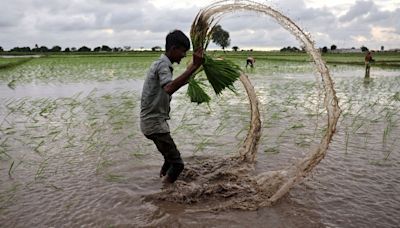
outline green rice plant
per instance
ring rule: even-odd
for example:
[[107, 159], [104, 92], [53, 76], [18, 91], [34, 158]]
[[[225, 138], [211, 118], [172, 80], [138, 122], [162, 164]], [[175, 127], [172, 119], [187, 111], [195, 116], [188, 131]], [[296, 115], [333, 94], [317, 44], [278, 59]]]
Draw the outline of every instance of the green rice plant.
[[4, 208], [5, 209], [8, 205], [15, 203], [13, 202], [16, 197], [16, 195], [18, 188], [22, 185], [20, 184], [13, 184], [12, 186], [8, 187], [9, 188], [4, 190], [3, 191], [4, 187], [0, 193], [0, 214]]
[[40, 163], [35, 175], [35, 180], [40, 179], [38, 178], [43, 178], [43, 176], [45, 172], [45, 170], [48, 164], [48, 160], [51, 158], [47, 158]]
[[8, 173], [9, 177], [13, 176], [11, 175], [13, 166], [15, 161], [12, 161], [12, 162], [9, 168]]
[[298, 146], [302, 147], [306, 147], [310, 145], [311, 141], [309, 138], [303, 135], [301, 136], [300, 137], [295, 139], [295, 144]]
[[62, 191], [65, 189], [55, 186], [54, 184], [50, 184], [45, 187], [49, 187], [57, 191]]
[[393, 100], [396, 101], [400, 101], [400, 92], [396, 92], [392, 97]]
[[384, 130], [383, 135], [382, 143], [385, 145], [387, 141], [387, 139], [389, 135], [391, 132], [391, 128], [390, 124], [387, 124], [387, 125]]
[[4, 142], [1, 142], [0, 147], [0, 159], [1, 161], [4, 157], [4, 156], [8, 158], [9, 159], [13, 158], [7, 153], [7, 148], [11, 147], [7, 144], [8, 138], [6, 138], [2, 141]]
[[127, 178], [122, 175], [114, 174], [109, 173], [109, 175], [108, 173], [105, 177], [105, 180], [109, 182], [115, 182], [120, 183], [124, 181]]
[[99, 174], [101, 170], [105, 169], [104, 168], [112, 166], [113, 162], [111, 160], [103, 159], [105, 160], [101, 159], [96, 165], [96, 174]]
[[271, 119], [273, 120], [277, 120], [281, 119], [280, 112], [274, 112], [273, 114], [272, 112]]
[[204, 55], [205, 60], [203, 64], [204, 71], [206, 75], [208, 80], [212, 86], [216, 94], [219, 95], [225, 88], [229, 88], [231, 91], [235, 92], [233, 84], [240, 76], [240, 67], [228, 60], [223, 59], [219, 59], [215, 60], [210, 57], [206, 55]]
[[367, 147], [368, 141], [369, 130], [371, 125], [372, 124], [368, 124], [365, 131], [364, 144], [365, 147]]
[[264, 149], [264, 152], [270, 154], [278, 154], [280, 152], [279, 147], [280, 146], [271, 146], [273, 147], [268, 147]]
[[7, 63], [0, 63], [0, 69], [4, 69], [16, 67], [27, 62], [32, 60], [34, 58], [23, 58], [19, 59], [11, 59], [14, 61], [10, 61]]
[[9, 88], [14, 89], [16, 88], [16, 80], [14, 79], [12, 79], [7, 85]]
[[300, 124], [295, 124], [290, 127], [290, 129], [294, 129], [303, 128], [306, 126], [302, 123], [298, 123]]
[[4, 131], [3, 131], [5, 135], [13, 135], [17, 132], [15, 128], [13, 127], [8, 127], [4, 128]]
[[134, 151], [130, 153], [130, 156], [135, 158], [140, 159], [146, 155], [144, 152], [136, 151]]
[[207, 138], [203, 138], [196, 146], [193, 152], [193, 154], [194, 154], [199, 151], [203, 151], [209, 142], [209, 139]]
[[214, 134], [218, 135], [222, 134], [223, 130], [226, 129], [227, 125], [228, 124], [224, 121], [219, 121], [219, 123], [218, 127], [214, 130]]
[[[225, 88], [229, 88], [231, 91], [235, 91], [233, 84], [240, 76], [240, 67], [228, 60], [220, 58], [215, 60], [211, 57], [204, 53], [204, 62], [202, 66], [207, 78], [217, 95], [219, 95]], [[190, 35], [194, 51], [201, 47], [206, 50], [216, 26], [215, 19], [203, 11], [200, 11], [197, 15], [191, 27]], [[196, 79], [192, 79], [189, 83], [188, 90], [188, 94], [191, 100], [199, 104], [204, 102], [209, 103], [210, 98], [201, 87], [199, 83], [196, 83]]]
[[388, 108], [386, 108], [386, 110], [387, 112], [385, 117], [387, 124], [384, 130], [383, 135], [383, 144], [385, 145], [387, 141], [387, 139], [391, 133], [395, 125], [395, 121], [393, 119], [393, 115], [396, 113], [394, 113]]
[[349, 134], [350, 134], [346, 125], [345, 132], [345, 154], [347, 154], [349, 141]]
[[201, 82], [192, 78], [189, 81], [189, 83], [187, 93], [191, 100], [191, 102], [195, 102], [199, 104], [203, 103], [204, 102], [208, 103], [211, 99], [208, 94], [204, 91], [204, 89], [200, 86]]
[[388, 148], [388, 151], [385, 156], [384, 160], [387, 160], [393, 151], [394, 149], [394, 145], [395, 147], [396, 142], [398, 142], [398, 138], [400, 137], [397, 137], [397, 139], [393, 140], [392, 145], [391, 145], [389, 150]]
[[44, 142], [46, 141], [42, 140], [33, 148], [33, 152], [34, 150], [37, 154], [42, 155], [41, 151], [39, 149], [46, 143]]
[[244, 126], [239, 130], [235, 136], [236, 139], [242, 138], [238, 136], [242, 135], [240, 134], [248, 130], [250, 128], [248, 127], [250, 126], [246, 125]]

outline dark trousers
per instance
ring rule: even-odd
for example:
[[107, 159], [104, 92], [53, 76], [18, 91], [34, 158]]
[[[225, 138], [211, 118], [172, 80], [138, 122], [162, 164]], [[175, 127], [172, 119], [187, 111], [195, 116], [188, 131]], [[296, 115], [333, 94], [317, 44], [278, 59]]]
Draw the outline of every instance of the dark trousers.
[[164, 158], [164, 163], [161, 169], [160, 174], [162, 176], [168, 175], [171, 180], [174, 181], [176, 180], [184, 168], [184, 163], [178, 150], [172, 138], [169, 133], [156, 133], [158, 134], [145, 135], [146, 137], [154, 142], [157, 148]]
[[246, 61], [246, 68], [249, 64], [252, 68], [253, 66], [253, 61], [249, 59], [247, 60]]
[[370, 76], [370, 63], [366, 63], [365, 74], [365, 78], [369, 78]]

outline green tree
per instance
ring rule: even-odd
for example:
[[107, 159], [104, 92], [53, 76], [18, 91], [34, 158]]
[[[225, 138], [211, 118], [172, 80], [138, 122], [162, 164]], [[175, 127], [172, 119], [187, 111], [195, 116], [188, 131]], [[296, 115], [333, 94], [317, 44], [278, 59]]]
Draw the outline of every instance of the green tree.
[[34, 48], [30, 51], [35, 52], [48, 52], [49, 50], [46, 46], [42, 46], [40, 47], [36, 44], [35, 43], [35, 48]]
[[4, 50], [0, 45], [0, 52], [3, 52]]
[[11, 49], [10, 52], [31, 52], [31, 51], [30, 47], [15, 47]]
[[102, 45], [101, 50], [104, 51], [109, 52], [113, 50], [108, 46], [106, 45]]
[[331, 44], [331, 49], [332, 51], [337, 49], [337, 47], [334, 43], [332, 46]]
[[150, 49], [153, 51], [161, 51], [161, 47], [159, 46], [155, 46]]
[[360, 48], [362, 52], [366, 52], [370, 50], [366, 47], [364, 46], [363, 46]]
[[214, 31], [212, 35], [212, 40], [215, 44], [219, 45], [225, 52], [225, 48], [229, 46], [230, 44], [230, 36], [228, 32], [222, 29], [223, 28], [219, 25], [216, 25], [214, 29]]
[[49, 52], [49, 50], [46, 46], [42, 46], [39, 48], [40, 52]]
[[287, 46], [289, 47], [285, 47], [281, 49], [280, 48], [280, 52], [298, 52], [301, 50], [299, 48], [295, 47]]
[[66, 48], [65, 48], [64, 52], [71, 52], [70, 48], [68, 47]]
[[322, 49], [322, 53], [327, 53], [328, 51], [328, 49], [325, 45]]
[[232, 48], [235, 52], [238, 51], [239, 47], [237, 46], [233, 46]]
[[100, 52], [101, 51], [101, 47], [96, 47], [92, 50], [95, 52]]
[[79, 51], [77, 52], [90, 52], [91, 50], [91, 49], [85, 46], [83, 46], [77, 50]]
[[52, 52], [61, 52], [62, 48], [61, 47], [56, 45], [57, 46], [53, 46], [50, 50]]

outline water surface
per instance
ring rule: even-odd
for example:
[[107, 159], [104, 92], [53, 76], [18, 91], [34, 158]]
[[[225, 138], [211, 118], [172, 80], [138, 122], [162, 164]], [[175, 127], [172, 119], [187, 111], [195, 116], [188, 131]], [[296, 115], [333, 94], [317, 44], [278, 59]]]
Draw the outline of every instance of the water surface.
[[[91, 77], [79, 77], [82, 67], [66, 68], [56, 64], [52, 69], [31, 62], [24, 66], [1, 72], [3, 79], [16, 77], [29, 68], [39, 77], [28, 80], [19, 77], [14, 90], [8, 87], [5, 79], [0, 85], [0, 223], [2, 227], [74, 227], [78, 226], [101, 227], [119, 226], [136, 227], [178, 226], [250, 227], [398, 227], [400, 215], [400, 178], [399, 110], [400, 70], [372, 68], [371, 72], [372, 80], [364, 83], [362, 66], [330, 66], [342, 111], [337, 130], [326, 156], [309, 177], [273, 206], [252, 211], [231, 210], [221, 211], [198, 211], [211, 206], [206, 203], [192, 205], [145, 200], [146, 196], [162, 191], [158, 173], [163, 160], [151, 142], [142, 136], [138, 127], [139, 98], [143, 77], [122, 75], [133, 65], [125, 62], [121, 65], [111, 63], [103, 67], [90, 65]], [[259, 96], [263, 123], [263, 133], [257, 157], [256, 173], [288, 167], [318, 143], [324, 131], [325, 123], [321, 92], [318, 88], [313, 68], [310, 64], [266, 62], [258, 61], [255, 69], [248, 72]], [[234, 155], [249, 126], [248, 102], [243, 90], [238, 82], [238, 95], [228, 92], [219, 97], [213, 97], [209, 106], [190, 104], [184, 87], [173, 98], [170, 124], [173, 136], [188, 167], [197, 161], [212, 157], [229, 157]], [[110, 68], [120, 67], [115, 79], [106, 80]], [[66, 82], [60, 74], [65, 75], [75, 75]], [[183, 67], [177, 67], [177, 73], [181, 72]], [[141, 67], [137, 72], [146, 72]]]

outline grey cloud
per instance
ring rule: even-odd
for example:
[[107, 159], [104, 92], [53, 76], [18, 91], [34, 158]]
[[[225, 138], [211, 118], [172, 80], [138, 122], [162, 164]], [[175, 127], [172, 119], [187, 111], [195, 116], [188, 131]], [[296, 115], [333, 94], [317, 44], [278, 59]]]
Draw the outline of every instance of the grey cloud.
[[[375, 26], [386, 27], [394, 27], [397, 33], [400, 33], [400, 9], [396, 9], [395, 11], [386, 11], [380, 10], [377, 5], [371, 2], [357, 2], [352, 8], [358, 7], [362, 4], [367, 3], [370, 5], [363, 8], [365, 13], [358, 14], [358, 16], [354, 16], [350, 21], [347, 21], [346, 28], [347, 29], [354, 32], [369, 31], [371, 27]], [[350, 12], [353, 10], [349, 10], [349, 12], [338, 20], [343, 23], [343, 18], [350, 15], [357, 15], [357, 13], [353, 14]], [[368, 9], [368, 11], [365, 10]]]
[[3, 27], [10, 27], [19, 25], [24, 15], [24, 14], [20, 12], [6, 11], [5, 11], [0, 14], [0, 28]]
[[22, 20], [24, 16], [24, 12], [20, 10], [18, 10], [18, 6], [9, 1], [6, 0], [5, 2], [1, 4], [0, 23], [0, 28], [3, 27], [10, 27], [19, 25], [19, 24]]
[[109, 16], [105, 24], [113, 28], [130, 29], [128, 28], [135, 29], [139, 29], [143, 28], [144, 24], [146, 24], [146, 17], [145, 13], [141, 10], [122, 10], [124, 9], [115, 11], [109, 13]]
[[397, 9], [393, 14], [395, 15], [390, 19], [390, 23], [395, 26], [396, 30], [396, 33], [399, 34], [400, 34], [400, 22], [399, 24], [400, 18], [400, 9]]
[[98, 2], [102, 3], [118, 5], [126, 5], [139, 4], [145, 2], [141, 0], [98, 0]]
[[[62, 11], [54, 8], [50, 10], [51, 6], [46, 4], [45, 6], [50, 8], [40, 8], [42, 11], [53, 12], [57, 11], [57, 13], [43, 13], [38, 16], [36, 24], [37, 28], [46, 30], [71, 31], [75, 30], [80, 31], [85, 29], [89, 30], [106, 29], [110, 28], [117, 29], [142, 29], [145, 24], [141, 23], [145, 21], [146, 13], [142, 10], [151, 7], [144, 0], [141, 4], [133, 5], [131, 1], [130, 4], [123, 7], [110, 1], [109, 3], [103, 3], [104, 1], [91, 0], [78, 5], [74, 4], [69, 5]], [[44, 0], [35, 0], [40, 2]], [[41, 7], [45, 4], [40, 4]]]
[[[1, 46], [14, 46], [17, 42], [38, 43], [47, 42], [49, 46], [55, 44], [73, 46], [86, 45], [98, 45], [105, 43], [115, 46], [129, 45], [150, 47], [156, 45], [163, 45], [165, 36], [171, 29], [180, 29], [188, 34], [193, 20], [199, 9], [195, 7], [180, 9], [161, 9], [153, 5], [148, 0], [82, 0], [76, 1], [54, 0], [1, 0], [3, 11], [0, 15], [1, 40], [7, 42]], [[351, 36], [371, 36], [371, 27], [394, 27], [400, 35], [400, 8], [393, 11], [383, 11], [371, 0], [354, 2], [341, 18], [336, 15], [337, 9], [319, 8], [307, 8], [304, 0], [275, 0], [276, 4], [272, 7], [277, 9], [292, 19], [316, 40], [316, 46], [325, 46], [334, 43], [338, 45], [355, 46], [359, 44], [351, 44]], [[234, 13], [225, 15], [221, 21], [222, 27], [231, 33], [232, 45], [242, 46], [298, 46], [299, 42], [271, 17], [249, 12]], [[107, 34], [105, 29], [113, 29], [114, 33]], [[18, 42], [15, 37], [18, 32]]]
[[343, 22], [348, 22], [358, 18], [358, 17], [366, 15], [376, 6], [372, 1], [357, 1], [349, 10], [346, 14], [341, 17], [340, 16], [340, 21]]
[[43, 15], [37, 19], [35, 24], [37, 29], [44, 31], [56, 31], [61, 32], [66, 31], [76, 31], [89, 30], [95, 28], [96, 19], [94, 14], [78, 14], [70, 15], [61, 14], [57, 15]]
[[52, 9], [59, 8], [64, 8], [66, 4], [67, 5], [70, 4], [74, 1], [53, 0], [51, 1], [43, 0], [31, 0], [31, 3], [33, 7], [38, 8], [48, 8]]
[[254, 34], [250, 34], [243, 31], [239, 31], [232, 34], [232, 45], [245, 46], [264, 46], [266, 47], [271, 46], [275, 47], [292, 46], [300, 46], [300, 44], [293, 35], [292, 35], [287, 31], [283, 29], [279, 28], [272, 30], [266, 30], [260, 31]]
[[222, 27], [228, 29], [226, 30], [235, 31], [239, 31], [245, 29], [253, 30], [264, 29], [274, 29], [280, 27], [280, 25], [270, 17], [265, 15], [261, 15], [253, 13], [237, 13], [228, 16], [220, 21]]

